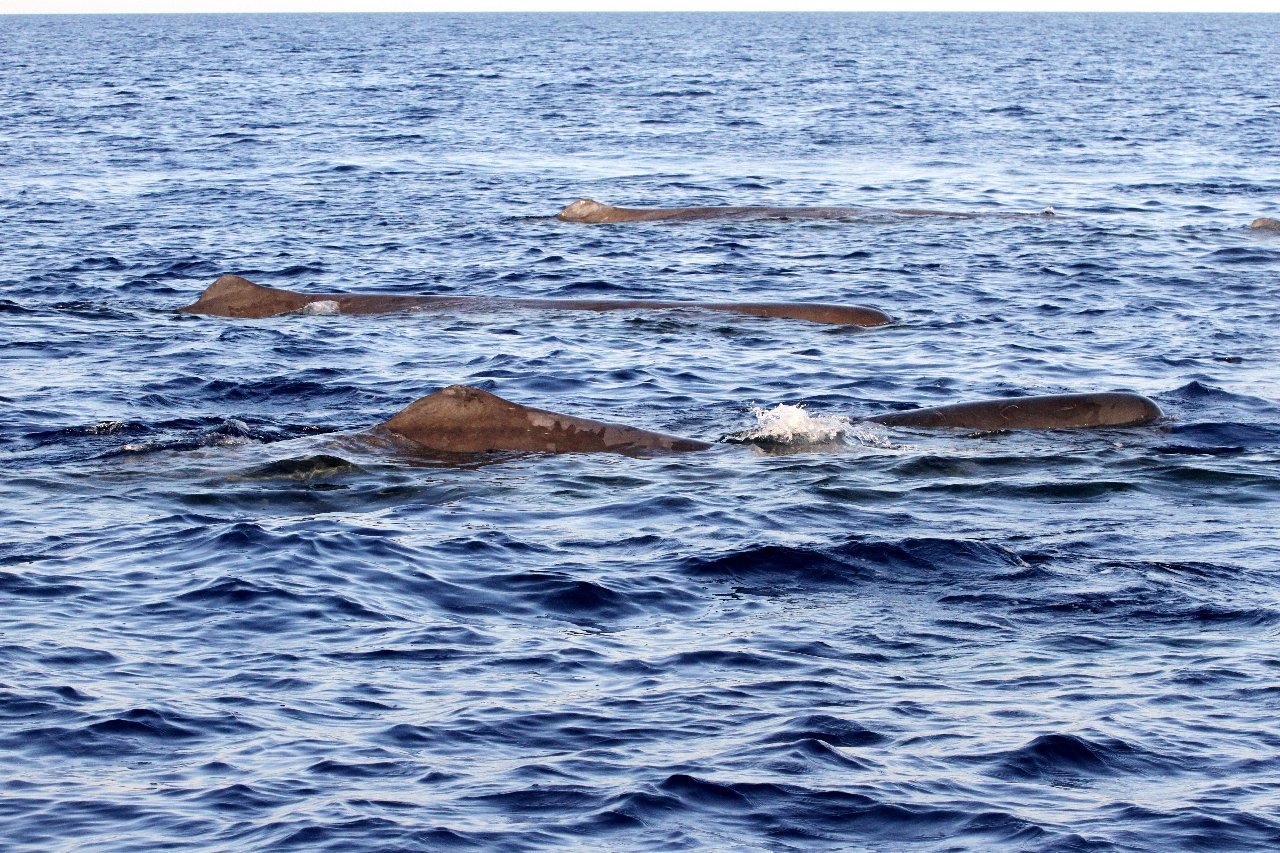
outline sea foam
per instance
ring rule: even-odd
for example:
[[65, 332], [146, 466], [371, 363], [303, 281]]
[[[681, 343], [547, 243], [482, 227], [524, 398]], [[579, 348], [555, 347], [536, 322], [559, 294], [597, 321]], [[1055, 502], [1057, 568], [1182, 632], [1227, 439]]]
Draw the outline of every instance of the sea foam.
[[734, 443], [750, 443], [768, 446], [784, 446], [799, 447], [840, 443], [852, 443], [862, 447], [898, 451], [915, 449], [913, 445], [898, 444], [892, 441], [887, 430], [878, 424], [858, 421], [848, 416], [828, 414], [811, 414], [800, 404], [780, 404], [771, 408], [753, 406], [749, 412], [756, 418], [756, 426], [724, 436], [722, 440]]
[[733, 439], [739, 441], [784, 444], [816, 444], [832, 442], [840, 439], [852, 430], [851, 418], [839, 415], [815, 415], [808, 412], [800, 405], [780, 404], [771, 408], [753, 407], [750, 412], [757, 420], [756, 426], [734, 434]]

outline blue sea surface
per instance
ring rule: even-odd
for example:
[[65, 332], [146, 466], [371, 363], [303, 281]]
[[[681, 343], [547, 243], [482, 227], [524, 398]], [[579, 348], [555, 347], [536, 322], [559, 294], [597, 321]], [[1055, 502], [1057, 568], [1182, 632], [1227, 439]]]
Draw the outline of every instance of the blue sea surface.
[[[1280, 236], [1247, 228], [1254, 216], [1280, 216], [1280, 16], [909, 15], [278, 16], [0, 17], [0, 846], [7, 850], [669, 850], [1242, 850], [1280, 847]], [[751, 409], [802, 403], [812, 417], [847, 416], [1017, 394], [1129, 389], [1155, 398], [1168, 418], [1146, 429], [988, 434], [857, 426], [838, 444], [729, 445], [678, 456], [500, 454], [457, 461], [390, 455], [350, 434], [449, 383], [469, 383], [523, 404], [712, 441], [757, 423]], [[238, 320], [175, 314], [224, 272], [295, 290], [396, 294], [847, 302], [881, 307], [897, 324], [866, 330], [688, 311], [425, 313]], [[860, 205], [1060, 216], [578, 225], [548, 218], [582, 195], [619, 205]]]

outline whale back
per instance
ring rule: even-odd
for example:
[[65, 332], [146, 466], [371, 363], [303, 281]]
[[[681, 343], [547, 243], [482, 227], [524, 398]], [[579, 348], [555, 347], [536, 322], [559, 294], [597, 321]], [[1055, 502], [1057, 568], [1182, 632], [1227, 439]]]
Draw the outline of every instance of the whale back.
[[300, 310], [313, 299], [298, 293], [265, 287], [235, 275], [223, 275], [210, 285], [193, 304], [178, 309], [180, 313], [201, 314], [240, 318], [258, 318], [274, 316]]
[[646, 450], [681, 451], [701, 450], [711, 446], [703, 442], [525, 407], [474, 387], [453, 385], [417, 400], [380, 426], [433, 451], [449, 453], [479, 453], [499, 451], [570, 452], [630, 452]]
[[1266, 217], [1261, 217], [1254, 220], [1251, 224], [1252, 229], [1271, 231], [1280, 233], [1280, 220]]
[[588, 198], [581, 198], [564, 208], [556, 217], [563, 221], [587, 223], [603, 223], [615, 221], [619, 221], [617, 217], [619, 210], [613, 207]]
[[1062, 429], [1137, 426], [1153, 422], [1162, 416], [1162, 412], [1154, 402], [1138, 394], [1126, 393], [1087, 393], [1001, 399], [910, 410], [877, 416], [869, 419], [882, 425], [928, 428], [959, 428], [983, 430], [1039, 429]]
[[814, 207], [746, 206], [684, 207], [678, 208], [632, 208], [612, 206], [587, 198], [581, 198], [561, 210], [556, 218], [568, 222], [597, 224], [606, 223], [709, 220], [731, 218], [781, 219], [861, 220], [886, 215], [914, 217], [936, 217], [960, 219], [976, 219], [982, 216], [1017, 218], [1053, 218], [1057, 215], [1051, 206], [1035, 214], [1009, 212], [977, 213], [914, 208], [882, 209], [867, 207], [818, 206]]

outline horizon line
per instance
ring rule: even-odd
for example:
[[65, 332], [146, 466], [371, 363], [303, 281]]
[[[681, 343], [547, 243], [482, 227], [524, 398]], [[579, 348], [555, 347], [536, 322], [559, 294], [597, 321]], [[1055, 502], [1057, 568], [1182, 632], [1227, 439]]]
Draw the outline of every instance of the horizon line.
[[938, 15], [1099, 15], [1106, 16], [1141, 15], [1154, 17], [1251, 15], [1258, 16], [1277, 16], [1280, 12], [1230, 8], [1217, 10], [1191, 9], [1169, 11], [1132, 8], [1082, 8], [1016, 9], [983, 7], [965, 8], [940, 8], [932, 7], [920, 8], [790, 9], [774, 8], [746, 9], [682, 8], [621, 9], [614, 10], [558, 8], [534, 9], [384, 9], [362, 10], [302, 9], [236, 10], [217, 9], [169, 10], [67, 10], [13, 11], [0, 9], [0, 17], [106, 17], [271, 16], [453, 15], [458, 16], [508, 15], [724, 15], [878, 15], [895, 14]]
[[1221, 0], [1215, 8], [1208, 0], [1022, 0], [908, 0], [904, 3], [889, 0], [802, 0], [799, 8], [790, 7], [784, 0], [693, 0], [693, 4], [681, 4], [676, 0], [579, 0], [534, 0], [534, 8], [524, 7], [516, 0], [371, 0], [368, 8], [354, 8], [354, 0], [125, 0], [22, 0], [2, 4], [0, 16], [19, 17], [67, 16], [316, 15], [552, 15], [559, 14], [606, 15], [679, 14], [837, 14], [844, 15], [897, 14], [1083, 15], [1209, 16], [1226, 15], [1279, 15], [1280, 10], [1260, 10], [1258, 0]]

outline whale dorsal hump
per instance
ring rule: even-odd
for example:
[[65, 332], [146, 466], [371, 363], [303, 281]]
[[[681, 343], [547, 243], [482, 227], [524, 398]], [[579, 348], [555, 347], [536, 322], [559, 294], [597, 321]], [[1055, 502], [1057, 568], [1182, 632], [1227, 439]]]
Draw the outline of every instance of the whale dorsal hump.
[[1280, 232], [1280, 220], [1265, 217], [1261, 217], [1256, 219], [1252, 222], [1250, 227], [1254, 229], [1274, 231]]
[[485, 423], [502, 414], [504, 408], [514, 410], [519, 407], [499, 397], [481, 389], [464, 385], [451, 385], [417, 400], [407, 406], [382, 425], [394, 431], [415, 431], [425, 428], [441, 430], [469, 426], [478, 419]]
[[452, 385], [413, 402], [380, 426], [431, 450], [452, 453], [480, 453], [497, 451], [574, 452], [629, 452], [639, 450], [685, 451], [707, 449], [706, 443], [619, 425], [599, 422], [522, 406], [477, 388], [461, 385]]
[[[562, 450], [571, 448], [558, 446], [539, 422], [554, 419], [537, 417], [546, 414], [511, 402], [481, 389], [464, 385], [452, 385], [414, 401], [380, 426], [432, 449], [447, 452], [473, 453], [500, 450]], [[564, 421], [568, 424], [576, 419], [565, 417]]]
[[205, 314], [218, 316], [252, 318], [273, 316], [299, 310], [312, 300], [304, 295], [262, 286], [236, 275], [223, 275], [205, 289], [196, 302], [179, 310], [183, 313]]
[[269, 288], [259, 285], [240, 276], [228, 274], [221, 276], [210, 285], [201, 295], [200, 299], [213, 299], [240, 298], [270, 290]]
[[577, 222], [603, 222], [608, 220], [614, 208], [610, 206], [588, 198], [581, 198], [566, 207], [558, 214], [558, 218], [564, 221]]

